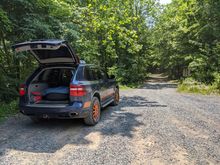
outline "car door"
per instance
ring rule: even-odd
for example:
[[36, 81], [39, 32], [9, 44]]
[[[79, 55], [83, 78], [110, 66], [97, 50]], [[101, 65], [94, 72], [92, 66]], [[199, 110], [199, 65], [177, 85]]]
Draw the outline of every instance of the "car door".
[[102, 105], [105, 104], [106, 100], [106, 91], [107, 87], [105, 83], [106, 83], [106, 79], [104, 78], [102, 73], [100, 69], [100, 68], [93, 66], [91, 68], [93, 71], [93, 76], [94, 76], [97, 81], [98, 79], [99, 84], [98, 82], [99, 89], [98, 89], [100, 96]]
[[108, 81], [108, 77], [106, 73], [102, 70], [99, 70], [100, 74], [99, 72], [100, 76], [100, 81], [102, 88], [102, 90], [103, 94], [102, 99], [104, 103], [105, 104], [112, 100], [114, 92], [112, 87], [111, 89], [111, 82]]
[[113, 99], [114, 98], [115, 88], [115, 80], [114, 79], [110, 79], [108, 74], [107, 73], [103, 71], [105, 75], [106, 79], [106, 84], [105, 82], [106, 86], [106, 96], [107, 94], [106, 98], [107, 97], [109, 101]]
[[89, 68], [91, 76], [91, 81], [92, 79], [91, 84], [91, 86], [94, 92], [99, 92], [101, 100], [102, 103], [102, 99], [104, 96], [104, 91], [105, 91], [103, 86], [103, 82], [100, 80], [101, 76], [100, 72], [99, 71], [98, 67], [97, 67], [93, 65], [89, 66], [86, 66]]

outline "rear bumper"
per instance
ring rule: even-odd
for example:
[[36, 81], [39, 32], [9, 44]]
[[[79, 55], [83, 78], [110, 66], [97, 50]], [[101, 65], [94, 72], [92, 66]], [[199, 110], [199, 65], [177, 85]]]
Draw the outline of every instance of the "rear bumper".
[[63, 119], [80, 118], [84, 118], [88, 116], [89, 108], [85, 109], [73, 104], [73, 105], [54, 106], [48, 105], [50, 106], [44, 105], [27, 105], [19, 106], [20, 112], [25, 115], [32, 117], [47, 118], [59, 118]]

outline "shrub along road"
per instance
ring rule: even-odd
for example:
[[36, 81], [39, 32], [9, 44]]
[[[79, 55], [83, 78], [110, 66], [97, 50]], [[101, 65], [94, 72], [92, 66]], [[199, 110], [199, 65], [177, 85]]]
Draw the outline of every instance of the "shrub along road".
[[55, 120], [47, 121], [37, 124], [33, 124], [28, 118], [21, 115], [10, 118], [0, 125], [0, 164], [220, 164], [220, 97], [216, 96], [206, 96], [176, 93], [175, 85], [166, 83], [155, 83], [149, 83], [139, 89], [132, 89], [121, 92], [121, 101], [119, 106], [115, 107], [108, 107], [102, 111], [102, 118], [99, 124], [94, 127], [88, 127], [84, 125], [81, 120]]

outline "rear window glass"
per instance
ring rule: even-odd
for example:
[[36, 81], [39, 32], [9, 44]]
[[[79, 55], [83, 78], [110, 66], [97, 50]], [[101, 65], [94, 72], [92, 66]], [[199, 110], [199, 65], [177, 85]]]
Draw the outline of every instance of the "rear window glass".
[[87, 66], [83, 67], [80, 67], [78, 71], [78, 73], [76, 77], [77, 80], [80, 81], [91, 81], [92, 79], [91, 75], [91, 71], [89, 67]]
[[50, 58], [72, 58], [71, 54], [70, 53], [70, 52], [67, 47], [63, 46], [58, 49], [56, 50], [33, 50], [33, 52], [37, 55], [40, 60], [42, 60]]

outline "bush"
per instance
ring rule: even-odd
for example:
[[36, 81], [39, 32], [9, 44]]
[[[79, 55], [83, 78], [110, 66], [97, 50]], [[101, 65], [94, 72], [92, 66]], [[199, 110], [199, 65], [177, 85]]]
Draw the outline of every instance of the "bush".
[[108, 73], [110, 75], [114, 75], [116, 76], [116, 80], [121, 84], [131, 86], [137, 86], [138, 84], [142, 84], [148, 76], [148, 75], [144, 69], [146, 68], [139, 68], [135, 67], [126, 69], [127, 68], [118, 67], [114, 66], [114, 67], [109, 68]]
[[218, 80], [220, 80], [218, 76], [217, 77], [215, 83], [213, 85], [209, 85], [199, 82], [192, 78], [187, 78], [181, 82], [178, 86], [178, 91], [181, 92], [196, 93], [205, 94], [203, 95], [210, 94], [220, 94], [220, 92], [218, 88], [220, 86], [218, 86], [220, 81]]
[[198, 85], [202, 83], [200, 83], [193, 78], [191, 77], [185, 79], [180, 83], [183, 85]]
[[16, 100], [13, 101], [9, 103], [7, 103], [1, 102], [0, 105], [0, 120], [4, 118], [17, 113], [18, 111], [18, 103], [17, 105], [18, 101]]
[[214, 73], [214, 84], [213, 82], [214, 87], [218, 90], [220, 90], [220, 73]]

